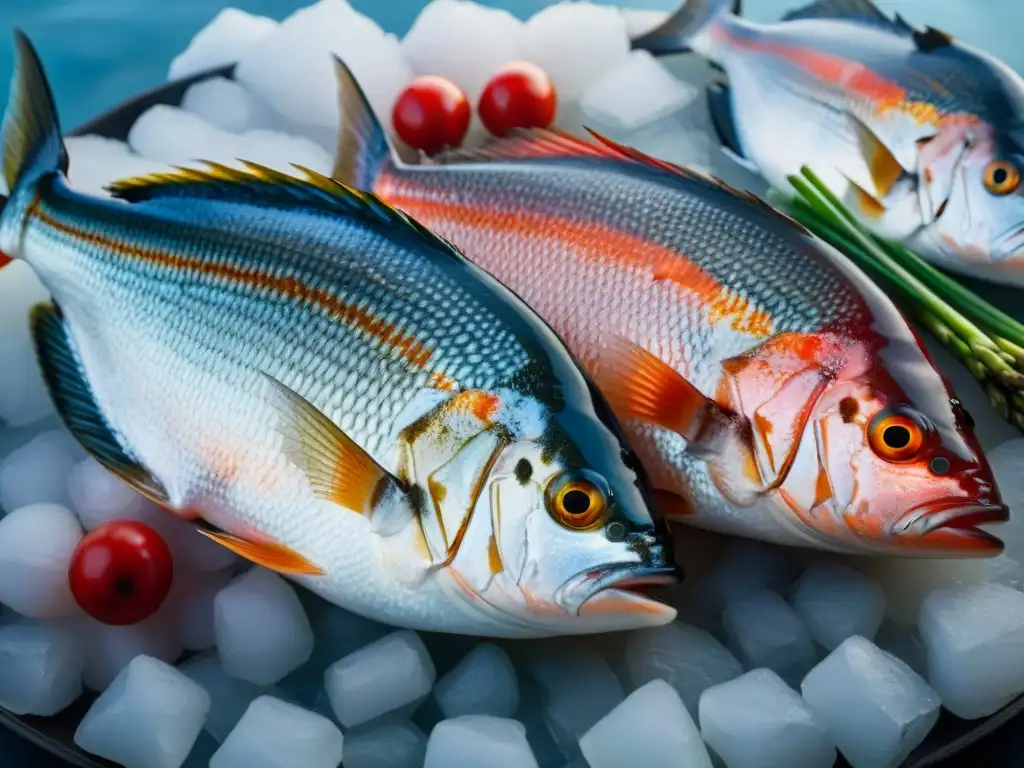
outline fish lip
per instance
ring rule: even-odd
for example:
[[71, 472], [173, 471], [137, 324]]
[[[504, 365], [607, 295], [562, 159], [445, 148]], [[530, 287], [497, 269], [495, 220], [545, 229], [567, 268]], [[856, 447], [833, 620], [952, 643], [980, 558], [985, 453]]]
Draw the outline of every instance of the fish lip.
[[[675, 584], [680, 581], [681, 573], [679, 568], [674, 566], [646, 566], [636, 561], [616, 563], [584, 570], [569, 578], [557, 589], [554, 597], [557, 604], [569, 613], [578, 615], [583, 606], [591, 599], [600, 593], [612, 588], [630, 591], [630, 588], [645, 585], [666, 585]], [[652, 602], [658, 602], [641, 594], [640, 596]]]
[[924, 536], [940, 529], [952, 529], [972, 539], [990, 539], [1001, 548], [1003, 544], [1000, 540], [976, 527], [983, 524], [1002, 523], [1009, 521], [1009, 508], [1006, 504], [984, 501], [967, 502], [964, 498], [950, 498], [928, 502], [913, 508], [892, 524], [890, 531], [895, 536]]

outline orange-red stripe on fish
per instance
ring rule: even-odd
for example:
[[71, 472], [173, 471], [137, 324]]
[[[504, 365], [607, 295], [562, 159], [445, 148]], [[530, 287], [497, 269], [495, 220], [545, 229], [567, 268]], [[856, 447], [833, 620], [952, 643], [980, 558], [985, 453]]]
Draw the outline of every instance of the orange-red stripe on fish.
[[[707, 307], [711, 322], [729, 322], [733, 330], [762, 338], [770, 336], [775, 330], [771, 315], [758, 309], [747, 299], [725, 286], [680, 253], [653, 242], [597, 223], [572, 222], [549, 215], [520, 210], [514, 212], [451, 202], [432, 201], [402, 194], [400, 189], [388, 190], [389, 181], [386, 177], [379, 180], [375, 192], [395, 207], [430, 226], [431, 222], [444, 222], [445, 226], [486, 229], [495, 234], [510, 234], [525, 238], [546, 240], [571, 249], [585, 259], [597, 260], [626, 269], [652, 271], [654, 280], [672, 281]], [[600, 243], [600, 248], [583, 247], [581, 230], [586, 228], [586, 242]]]
[[431, 350], [411, 332], [402, 331], [394, 324], [354, 304], [346, 302], [322, 288], [314, 288], [295, 278], [273, 275], [255, 268], [205, 261], [148, 247], [126, 243], [84, 230], [59, 220], [44, 211], [37, 203], [29, 212], [47, 225], [69, 236], [119, 253], [137, 260], [184, 271], [190, 270], [209, 277], [225, 279], [250, 289], [274, 292], [296, 299], [324, 310], [332, 317], [377, 339], [383, 346], [396, 352], [414, 368], [423, 368], [430, 358]]

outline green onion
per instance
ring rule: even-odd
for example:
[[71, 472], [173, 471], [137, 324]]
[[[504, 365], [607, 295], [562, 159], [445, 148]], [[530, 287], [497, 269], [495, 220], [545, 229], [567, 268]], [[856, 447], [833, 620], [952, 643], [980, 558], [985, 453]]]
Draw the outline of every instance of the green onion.
[[799, 175], [788, 179], [799, 195], [786, 203], [790, 215], [818, 237], [834, 246], [860, 266], [914, 318], [961, 361], [983, 385], [993, 408], [1005, 419], [1024, 432], [1024, 325], [992, 305], [903, 246], [882, 240], [866, 231], [853, 215], [806, 165]]

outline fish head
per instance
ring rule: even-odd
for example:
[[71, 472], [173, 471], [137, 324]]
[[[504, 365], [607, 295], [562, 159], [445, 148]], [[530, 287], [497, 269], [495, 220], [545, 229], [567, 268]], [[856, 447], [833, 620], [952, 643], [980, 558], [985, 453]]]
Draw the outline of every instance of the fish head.
[[817, 534], [868, 553], [926, 557], [991, 557], [1002, 552], [1002, 541], [977, 526], [1007, 521], [1008, 511], [1001, 498], [990, 467], [974, 435], [972, 419], [937, 373], [920, 368], [916, 389], [901, 389], [875, 366], [862, 376], [834, 382], [820, 405], [787, 483], [786, 501]]
[[939, 262], [961, 270], [979, 266], [995, 270], [1001, 281], [1024, 285], [1024, 140], [1024, 136], [1009, 133], [1001, 135], [986, 127], [966, 139], [955, 163], [947, 163], [952, 175], [939, 172], [924, 175], [932, 180], [925, 190], [932, 199], [938, 202], [933, 211], [934, 221], [923, 229], [916, 238], [926, 252], [934, 253]]
[[666, 525], [653, 517], [643, 470], [618, 433], [598, 420], [586, 403], [581, 408], [567, 404], [558, 412], [547, 411], [538, 430], [506, 430], [476, 505], [464, 546], [477, 554], [453, 560], [461, 585], [472, 588], [473, 598], [485, 601], [514, 623], [541, 634], [581, 634], [661, 625], [675, 619], [676, 611], [639, 591], [646, 586], [675, 583], [679, 578]]

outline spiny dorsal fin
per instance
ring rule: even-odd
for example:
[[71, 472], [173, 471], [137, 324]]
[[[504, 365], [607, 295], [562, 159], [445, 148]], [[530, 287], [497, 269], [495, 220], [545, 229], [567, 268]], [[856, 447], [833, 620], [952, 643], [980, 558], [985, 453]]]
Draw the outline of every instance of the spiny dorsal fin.
[[911, 33], [916, 46], [920, 51], [926, 53], [941, 48], [949, 46], [953, 41], [953, 37], [949, 34], [929, 26], [927, 26], [922, 30], [915, 30]]
[[351, 71], [341, 59], [334, 57], [341, 120], [336, 145], [335, 164], [331, 174], [333, 178], [357, 189], [371, 189], [382, 164], [394, 154], [392, 146], [361, 87]]
[[806, 6], [790, 12], [781, 17], [783, 21], [788, 21], [804, 19], [839, 19], [855, 21], [892, 23], [890, 19], [870, 0], [818, 0]]
[[155, 502], [165, 505], [168, 501], [168, 494], [159, 481], [133, 457], [126, 452], [109, 426], [96, 403], [85, 375], [70, 344], [62, 317], [54, 304], [47, 302], [32, 307], [30, 318], [33, 341], [46, 386], [59, 414], [71, 433], [97, 461], [132, 487]]
[[622, 159], [621, 154], [604, 146], [583, 140], [561, 131], [550, 129], [516, 129], [508, 137], [495, 140], [477, 149], [451, 150], [425, 160], [424, 165], [447, 165], [478, 162], [498, 162], [510, 159], [521, 159], [583, 157]]
[[304, 175], [302, 179], [249, 161], [240, 161], [245, 168], [237, 168], [203, 160], [204, 168], [177, 167], [174, 171], [124, 179], [112, 183], [106, 188], [114, 197], [134, 203], [165, 198], [211, 199], [228, 202], [233, 201], [247, 203], [262, 202], [272, 205], [312, 206], [328, 212], [343, 214], [367, 222], [405, 229], [435, 248], [461, 259], [461, 253], [449, 242], [370, 192], [361, 191], [313, 170], [297, 165], [292, 166]]
[[810, 234], [804, 226], [784, 213], [775, 208], [751, 192], [735, 188], [717, 178], [696, 169], [682, 166], [655, 158], [637, 149], [620, 144], [588, 128], [587, 130], [602, 144], [618, 153], [623, 157], [636, 162], [729, 194], [772, 216], [804, 234]]

